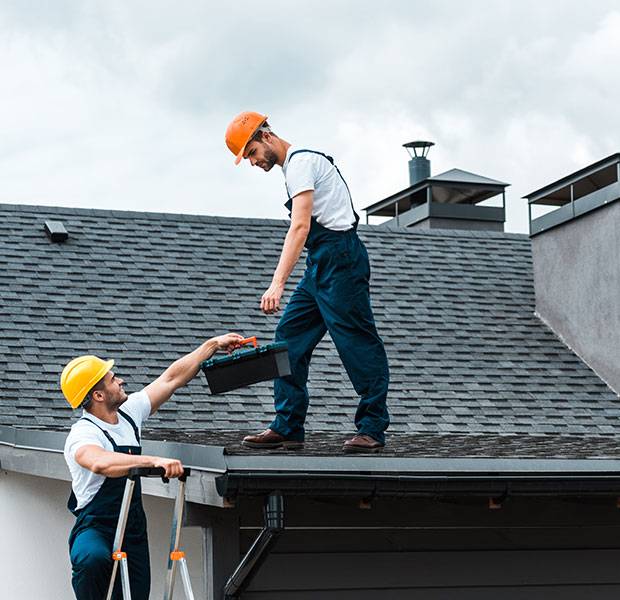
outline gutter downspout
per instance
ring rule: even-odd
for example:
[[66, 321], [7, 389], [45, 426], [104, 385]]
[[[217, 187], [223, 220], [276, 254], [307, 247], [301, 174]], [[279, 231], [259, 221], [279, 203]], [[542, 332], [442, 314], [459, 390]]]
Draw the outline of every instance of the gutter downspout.
[[284, 531], [284, 502], [281, 492], [273, 492], [266, 497], [263, 510], [264, 520], [264, 527], [251, 547], [227, 582], [224, 588], [225, 600], [237, 599], [247, 587], [268, 555], [269, 551], [277, 539]]

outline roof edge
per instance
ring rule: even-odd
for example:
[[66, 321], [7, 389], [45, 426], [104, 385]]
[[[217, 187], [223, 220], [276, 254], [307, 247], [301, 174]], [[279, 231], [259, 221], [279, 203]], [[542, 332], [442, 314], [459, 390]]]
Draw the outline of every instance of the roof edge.
[[[255, 225], [288, 226], [290, 220], [253, 217], [232, 217], [178, 213], [143, 212], [123, 210], [65, 207], [42, 205], [8, 204], [0, 203], [0, 212], [25, 213], [33, 213], [40, 217], [42, 213], [67, 216], [76, 215], [83, 217], [96, 217], [141, 218], [164, 221], [194, 222], [230, 225], [234, 226], [254, 224]], [[360, 224], [358, 228], [360, 232], [381, 234], [387, 231], [421, 237], [482, 238], [529, 240], [529, 234], [489, 231], [441, 229], [427, 230], [422, 230], [403, 227]]]
[[87, 208], [47, 205], [13, 204], [0, 202], [0, 211], [19, 213], [33, 213], [40, 214], [44, 212], [52, 214], [66, 215], [120, 217], [137, 217], [156, 220], [171, 221], [200, 222], [211, 222], [219, 224], [244, 224], [253, 223], [279, 225], [288, 224], [288, 219], [273, 219], [250, 217], [233, 217], [186, 213], [137, 211], [99, 208]]
[[617, 496], [620, 491], [620, 470], [611, 472], [591, 473], [578, 473], [538, 474], [522, 475], [510, 473], [480, 474], [472, 475], [436, 473], [423, 476], [416, 474], [384, 474], [369, 473], [364, 475], [300, 473], [295, 474], [285, 473], [224, 474], [216, 478], [215, 482], [218, 495], [230, 501], [243, 496], [264, 496], [276, 489], [287, 495], [354, 497], [360, 498], [391, 497], [433, 497], [443, 496], [504, 498], [510, 496]]
[[610, 165], [620, 161], [620, 153], [615, 153], [577, 170], [569, 174], [559, 178], [523, 196], [522, 199], [526, 199], [531, 203], [557, 188], [563, 187], [579, 179], [585, 175], [602, 169]]

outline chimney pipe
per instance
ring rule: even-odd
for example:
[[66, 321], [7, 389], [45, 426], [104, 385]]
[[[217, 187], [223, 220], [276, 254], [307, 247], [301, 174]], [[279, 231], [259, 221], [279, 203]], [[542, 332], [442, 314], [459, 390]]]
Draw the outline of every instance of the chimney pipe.
[[414, 141], [402, 145], [407, 149], [411, 158], [409, 162], [409, 171], [410, 187], [421, 181], [431, 176], [430, 161], [426, 158], [430, 149], [435, 143], [427, 141]]
[[[427, 157], [429, 150], [435, 143], [427, 141], [413, 141], [403, 145], [411, 156], [409, 163], [410, 184], [404, 189], [367, 207], [367, 224], [369, 216], [390, 217], [389, 221], [384, 221], [380, 226], [414, 227], [429, 229], [456, 229], [502, 231], [505, 218], [505, 189], [509, 184], [458, 169], [452, 169], [443, 173], [431, 176], [430, 162]], [[484, 201], [499, 196], [501, 195], [502, 206], [479, 206]]]

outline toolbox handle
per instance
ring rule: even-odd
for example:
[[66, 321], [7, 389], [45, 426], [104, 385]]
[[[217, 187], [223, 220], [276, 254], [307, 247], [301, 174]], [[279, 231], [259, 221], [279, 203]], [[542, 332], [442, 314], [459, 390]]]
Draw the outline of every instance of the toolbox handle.
[[246, 338], [239, 341], [239, 345], [244, 345], [251, 344], [256, 348], [258, 344], [257, 342], [257, 338], [256, 336], [252, 336], [247, 338]]
[[[165, 475], [165, 469], [162, 467], [134, 467], [129, 470], [128, 478], [134, 480], [134, 481], [140, 477], [161, 477], [164, 483], [168, 483], [169, 479]], [[178, 479], [184, 482], [191, 473], [191, 468], [184, 468], [183, 474]]]

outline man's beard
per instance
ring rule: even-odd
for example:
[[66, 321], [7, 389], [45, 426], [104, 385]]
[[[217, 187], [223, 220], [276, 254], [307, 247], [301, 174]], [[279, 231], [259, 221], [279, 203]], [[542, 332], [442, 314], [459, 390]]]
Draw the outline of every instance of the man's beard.
[[265, 152], [265, 158], [260, 166], [266, 171], [268, 171], [276, 164], [277, 160], [277, 156], [275, 152], [271, 150], [267, 149]]
[[128, 395], [123, 391], [118, 396], [111, 401], [111, 403], [114, 409], [118, 409], [128, 398]]

